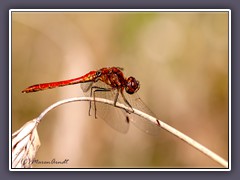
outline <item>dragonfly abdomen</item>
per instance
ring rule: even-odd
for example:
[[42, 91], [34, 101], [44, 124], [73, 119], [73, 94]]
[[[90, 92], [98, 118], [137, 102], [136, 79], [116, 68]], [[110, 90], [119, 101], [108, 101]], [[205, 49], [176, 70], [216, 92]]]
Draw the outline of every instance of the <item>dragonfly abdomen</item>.
[[44, 83], [40, 84], [33, 85], [23, 90], [22, 93], [27, 93], [40, 91], [48, 89], [56, 88], [57, 87], [61, 87], [63, 86], [76, 84], [81, 83], [92, 81], [94, 81], [96, 78], [96, 71], [91, 71], [85, 75], [74, 79], [67, 80], [55, 82]]

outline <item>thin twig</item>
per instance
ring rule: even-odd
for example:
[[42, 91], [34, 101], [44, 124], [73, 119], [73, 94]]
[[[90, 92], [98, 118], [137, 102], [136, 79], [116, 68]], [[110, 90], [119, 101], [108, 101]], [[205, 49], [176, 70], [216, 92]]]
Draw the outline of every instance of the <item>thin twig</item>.
[[[209, 157], [226, 168], [228, 168], [228, 162], [215, 153], [210, 150], [196, 141], [184, 134], [167, 124], [158, 119], [138, 110], [134, 108], [133, 107], [134, 112], [133, 113], [146, 119], [157, 125], [166, 130], [195, 148]], [[50, 106], [41, 113], [36, 119], [37, 122], [40, 123], [41, 119], [51, 110], [63, 104], [72, 102], [83, 101], [93, 101], [93, 97], [77, 97], [75, 98], [71, 98], [59, 101]], [[95, 98], [95, 101], [98, 102], [108, 104], [114, 106], [114, 102], [113, 101], [101, 98]], [[123, 104], [117, 102], [116, 107], [130, 111], [132, 111], [132, 109], [128, 107]]]

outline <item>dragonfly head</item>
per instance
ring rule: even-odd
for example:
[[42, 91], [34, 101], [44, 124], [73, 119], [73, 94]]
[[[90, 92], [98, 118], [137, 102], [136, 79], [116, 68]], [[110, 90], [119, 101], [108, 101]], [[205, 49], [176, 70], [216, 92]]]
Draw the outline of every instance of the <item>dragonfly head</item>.
[[126, 81], [125, 89], [128, 94], [132, 94], [138, 91], [140, 87], [140, 85], [139, 81], [138, 81], [133, 77], [129, 77]]

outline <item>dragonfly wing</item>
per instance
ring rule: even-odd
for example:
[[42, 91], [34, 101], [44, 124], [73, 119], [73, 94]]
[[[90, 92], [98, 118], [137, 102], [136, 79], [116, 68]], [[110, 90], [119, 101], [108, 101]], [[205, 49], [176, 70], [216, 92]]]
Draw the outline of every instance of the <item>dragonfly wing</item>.
[[93, 82], [85, 82], [87, 83], [82, 83], [80, 84], [82, 91], [83, 89], [84, 94], [89, 94], [87, 93], [91, 91], [90, 90], [93, 84]]
[[[141, 130], [149, 134], [154, 135], [158, 135], [160, 130], [159, 126], [139, 116], [132, 113], [133, 114], [127, 114], [124, 110], [102, 103], [96, 102], [96, 110], [94, 109], [94, 105], [92, 102], [91, 115], [94, 116], [95, 114], [95, 110], [96, 112], [98, 117], [102, 119], [114, 129], [122, 133], [126, 133], [128, 131], [129, 127], [129, 120], [137, 127]], [[131, 94], [132, 95], [125, 93], [126, 98], [132, 106], [133, 107], [154, 117], [157, 117], [152, 112], [144, 103], [140, 98], [137, 93]], [[108, 89], [111, 87], [100, 81], [97, 82], [93, 82], [81, 83], [81, 87], [83, 91], [86, 96], [90, 96], [91, 87], [94, 86]], [[99, 97], [107, 99], [114, 101], [114, 99], [116, 95], [116, 91], [112, 90], [110, 91], [99, 91], [95, 93], [96, 97]], [[125, 104], [127, 106], [123, 99], [121, 95], [119, 95], [118, 98], [118, 102]]]
[[[126, 133], [128, 131], [129, 127], [129, 123], [127, 119], [126, 118], [125, 113], [122, 112], [123, 110], [104, 103], [96, 102], [96, 109], [94, 109], [94, 103], [92, 103], [91, 114], [91, 116], [94, 116], [96, 110], [97, 119], [98, 117], [102, 119], [114, 129], [122, 133]], [[116, 97], [117, 92], [113, 90], [109, 91], [96, 91], [95, 93], [95, 97], [105, 98], [106, 99], [114, 101], [115, 95]], [[92, 86], [90, 87], [95, 86], [108, 89], [111, 87], [100, 81], [98, 81], [91, 85]], [[84, 92], [88, 96], [90, 96], [90, 88], [86, 88], [89, 90]]]
[[[156, 118], [156, 123], [154, 123], [144, 118], [132, 113], [132, 114], [129, 115], [130, 119], [130, 122], [134, 124], [136, 127], [145, 132], [152, 135], [159, 135], [161, 131], [161, 129], [158, 125], [157, 119]], [[137, 109], [145, 113], [154, 117], [156, 117], [152, 111], [148, 108], [138, 95], [137, 93], [131, 94], [132, 95], [125, 93], [125, 96], [133, 108]]]
[[[127, 132], [129, 128], [129, 123], [127, 119], [126, 118], [125, 114], [120, 111], [123, 111], [117, 108], [106, 104], [100, 103], [97, 102], [97, 107], [96, 105], [97, 111], [97, 117], [99, 117], [105, 121], [111, 127], [119, 132], [123, 133], [127, 133]], [[94, 112], [92, 111], [92, 116]]]

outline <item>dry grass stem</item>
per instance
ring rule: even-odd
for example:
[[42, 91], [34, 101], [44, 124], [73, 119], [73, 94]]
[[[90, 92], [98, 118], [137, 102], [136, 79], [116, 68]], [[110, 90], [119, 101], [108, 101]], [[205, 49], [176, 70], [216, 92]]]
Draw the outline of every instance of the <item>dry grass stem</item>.
[[[206, 155], [212, 159], [216, 162], [223, 166], [223, 167], [228, 168], [228, 162], [215, 153], [210, 150], [196, 141], [184, 134], [167, 124], [158, 119], [147, 114], [138, 110], [133, 108], [134, 112], [133, 113], [146, 119], [157, 125], [158, 125], [156, 119], [157, 119], [160, 124], [160, 127], [166, 130], [177, 137], [186, 142], [190, 145]], [[60, 105], [67, 103], [81, 101], [93, 101], [93, 98], [91, 97], [77, 97], [75, 98], [71, 98], [59, 101], [56, 103], [50, 106], [45, 110], [42, 112], [38, 118], [35, 119], [39, 122], [40, 122], [43, 117], [51, 110]], [[95, 101], [111, 105], [113, 106], [113, 101], [101, 98], [95, 98]], [[131, 109], [123, 104], [119, 103], [117, 103], [116, 106], [118, 108], [124, 109], [130, 111], [131, 111]]]
[[[22, 168], [31, 167], [31, 163], [21, 163], [25, 160], [29, 162], [33, 160], [40, 145], [40, 143], [37, 131], [37, 125], [48, 112], [57, 107], [64, 104], [73, 102], [84, 101], [93, 101], [93, 97], [77, 97], [75, 98], [71, 98], [59, 101], [53, 104], [46, 109], [35, 119], [25, 124], [22, 128], [15, 132], [12, 136], [12, 157], [13, 167], [18, 167]], [[158, 126], [166, 130], [177, 137], [186, 142], [193, 147], [206, 155], [212, 159], [216, 162], [222, 165], [223, 167], [228, 168], [228, 162], [204, 146], [172, 127], [158, 119], [138, 110], [133, 108], [134, 112], [133, 113], [146, 119], [150, 121]], [[113, 106], [114, 102], [113, 101], [101, 98], [95, 98], [95, 101], [102, 103], [108, 104]], [[116, 107], [130, 111], [132, 110], [123, 104], [117, 102]], [[159, 124], [155, 121], [158, 120]]]

